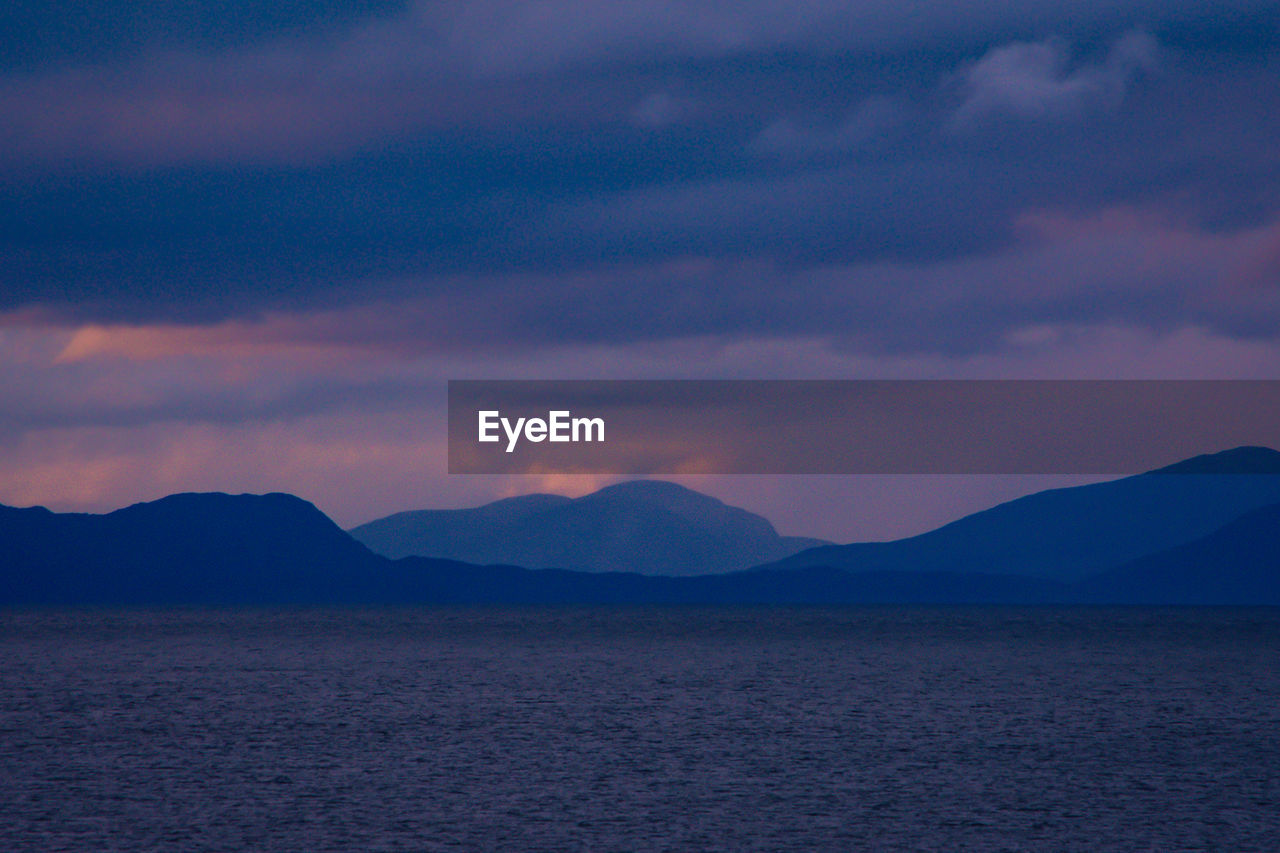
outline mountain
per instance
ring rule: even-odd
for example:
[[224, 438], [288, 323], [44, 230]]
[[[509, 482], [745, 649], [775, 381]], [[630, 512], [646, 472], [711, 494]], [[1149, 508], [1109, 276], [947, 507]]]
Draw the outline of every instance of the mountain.
[[310, 503], [289, 495], [180, 494], [100, 515], [54, 513], [39, 507], [22, 509], [0, 506], [0, 606], [132, 606], [426, 604], [673, 604], [1026, 603], [1062, 596], [1059, 585], [1024, 578], [945, 574], [858, 574], [827, 568], [678, 577], [527, 569], [508, 565], [471, 565], [455, 561], [415, 557], [393, 560], [376, 555], [345, 533]]
[[397, 571], [345, 533], [312, 504], [290, 495], [177, 494], [150, 503], [139, 503], [107, 514], [55, 513], [41, 507], [21, 509], [0, 506], [0, 601], [34, 604], [298, 603], [337, 601], [349, 598], [394, 600], [397, 589]]
[[821, 540], [779, 536], [769, 520], [668, 481], [638, 480], [613, 485], [577, 499], [541, 494], [506, 499], [471, 509], [406, 511], [355, 527], [350, 534], [376, 552], [392, 558], [417, 555], [484, 564], [505, 563], [531, 567], [685, 576], [728, 572], [779, 559], [815, 545], [827, 544]]
[[[99, 515], [0, 507], [0, 606], [415, 604], [998, 604], [1077, 603], [1140, 604], [1280, 604], [1280, 496], [1216, 524], [1216, 520], [1277, 488], [1277, 478], [1223, 470], [1254, 471], [1280, 460], [1280, 454], [1247, 450], [1201, 458], [1121, 481], [1036, 494], [969, 517], [926, 535], [894, 543], [818, 548], [799, 555], [859, 556], [847, 567], [823, 561], [688, 577], [482, 565], [418, 556], [392, 559], [375, 554], [307, 502], [289, 495], [181, 494]], [[508, 523], [546, 519], [585, 501], [593, 510], [581, 530], [597, 530], [605, 522], [622, 526], [639, 490], [661, 497], [661, 511], [684, 521], [678, 536], [688, 537], [715, 522], [725, 518], [759, 534], [761, 519], [669, 484], [623, 484], [578, 500], [544, 496], [502, 502], [478, 509]], [[1070, 565], [1073, 577], [1053, 577], [1026, 560], [1042, 560], [1060, 575]], [[937, 554], [948, 542], [957, 549], [946, 560]], [[658, 539], [662, 547], [677, 547], [680, 538]], [[1087, 573], [1083, 564], [1114, 558]], [[623, 541], [642, 542], [634, 530]], [[653, 511], [638, 516], [652, 524]]]
[[1214, 532], [1191, 542], [1137, 559], [1092, 577], [1079, 584], [1073, 595], [1079, 600], [1102, 603], [1151, 604], [1229, 604], [1280, 605], [1280, 504], [1275, 504], [1249, 513]]
[[1023, 497], [961, 519], [930, 532], [902, 540], [812, 548], [763, 567], [773, 569], [825, 566], [863, 572], [978, 572], [1074, 582], [1129, 561], [1204, 537], [1244, 514], [1280, 500], [1280, 453], [1267, 448], [1246, 447], [1193, 458], [1155, 471], [1102, 483], [1046, 491]]

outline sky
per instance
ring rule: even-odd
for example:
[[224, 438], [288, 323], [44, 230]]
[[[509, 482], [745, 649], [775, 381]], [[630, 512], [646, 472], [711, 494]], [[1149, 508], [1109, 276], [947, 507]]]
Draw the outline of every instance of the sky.
[[[980, 3], [971, 0], [603, 3], [575, 0], [435, 2], [55, 0], [0, 8], [0, 503], [97, 512], [178, 491], [295, 492], [347, 527], [404, 508], [464, 506], [529, 490], [584, 494], [605, 479], [446, 475], [445, 381], [458, 378], [1280, 378], [1280, 14], [1262, 0]], [[900, 536], [1033, 489], [1084, 481], [1065, 477], [687, 477], [682, 482], [767, 515], [784, 532], [844, 540]]]

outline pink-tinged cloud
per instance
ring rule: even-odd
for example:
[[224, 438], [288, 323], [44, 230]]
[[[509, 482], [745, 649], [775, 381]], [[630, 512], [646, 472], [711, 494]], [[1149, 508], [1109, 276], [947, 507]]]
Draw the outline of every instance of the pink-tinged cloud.
[[[345, 528], [405, 509], [471, 507], [494, 499], [542, 491], [579, 497], [617, 479], [559, 475], [554, 477], [450, 476], [444, 472], [443, 450], [429, 429], [415, 433], [412, 418], [366, 418], [344, 415], [258, 425], [157, 424], [143, 429], [85, 428], [40, 433], [9, 449], [0, 463], [0, 503], [16, 506], [43, 505], [59, 511], [106, 511], [180, 491], [268, 492], [287, 491], [311, 500]], [[923, 531], [961, 515], [1033, 490], [1084, 481], [1078, 477], [691, 477], [671, 478], [767, 516], [784, 534], [818, 536], [840, 541], [901, 536]]]
[[12, 505], [42, 504], [61, 509], [104, 510], [181, 491], [267, 492], [286, 491], [317, 499], [344, 520], [396, 507], [407, 498], [425, 501], [437, 497], [426, 490], [445, 481], [443, 448], [431, 434], [430, 420], [407, 417], [393, 420], [368, 414], [342, 413], [280, 422], [233, 424], [156, 423], [140, 427], [83, 427], [45, 430], [27, 435], [9, 449], [2, 464], [0, 501]]
[[557, 273], [457, 276], [372, 284], [385, 298], [345, 307], [264, 313], [254, 318], [204, 324], [90, 324], [66, 329], [55, 362], [68, 366], [115, 358], [141, 362], [183, 358], [241, 363], [248, 371], [255, 362], [332, 369], [380, 360], [514, 358], [535, 349], [629, 346], [695, 339], [829, 339], [848, 349], [877, 353], [984, 353], [1021, 328], [1122, 326], [1170, 331], [1194, 327], [1244, 338], [1272, 339], [1280, 325], [1280, 288], [1277, 279], [1280, 220], [1238, 231], [1211, 231], [1157, 209], [1121, 207], [1084, 215], [1054, 210], [1026, 211], [1013, 223], [1018, 242], [993, 254], [945, 261], [856, 263], [795, 269], [765, 263], [694, 258]]
[[[1163, 333], [1133, 327], [1044, 324], [1016, 327], [982, 353], [954, 356], [941, 353], [893, 355], [848, 349], [824, 337], [709, 338], [626, 345], [590, 345], [543, 348], [514, 359], [500, 353], [390, 358], [374, 349], [346, 349], [344, 359], [307, 360], [294, 351], [222, 350], [205, 342], [185, 353], [131, 350], [141, 358], [86, 354], [81, 361], [54, 361], [74, 336], [70, 330], [4, 328], [0, 350], [9, 368], [1, 380], [0, 502], [12, 505], [43, 504], [66, 510], [104, 510], [177, 491], [289, 491], [308, 498], [346, 525], [404, 509], [471, 505], [503, 496], [541, 490], [580, 494], [606, 483], [609, 478], [451, 477], [446, 474], [444, 379], [464, 377], [781, 378], [1280, 378], [1280, 341], [1234, 340], [1194, 326]], [[690, 476], [682, 481], [770, 516], [787, 533], [845, 539], [906, 534], [1048, 482], [1027, 485], [1021, 481], [874, 478], [855, 485], [840, 477], [777, 481]], [[32, 359], [9, 361], [13, 348], [26, 348]]]
[[[1123, 285], [1126, 290], [1165, 291], [1183, 316], [1211, 322], [1215, 318], [1229, 323], [1253, 316], [1274, 316], [1280, 305], [1280, 219], [1237, 231], [1209, 231], [1157, 209], [1123, 207], [1104, 210], [1088, 216], [1067, 215], [1059, 211], [1031, 211], [1019, 217], [1015, 225], [1026, 242], [1047, 247], [1075, 247], [1085, 265], [1062, 264], [1063, 275], [1076, 279], [1095, 278], [1103, 282]], [[1108, 265], [1102, 269], [1091, 264], [1098, 262]]]
[[185, 326], [173, 324], [90, 324], [74, 328], [66, 343], [52, 361], [56, 364], [69, 364], [103, 358], [118, 358], [133, 361], [148, 361], [188, 356], [225, 359], [290, 359], [322, 364], [342, 357], [347, 349], [341, 339], [325, 340], [323, 336], [329, 324], [327, 316], [302, 317], [283, 315], [250, 322], [230, 321], [201, 326]]

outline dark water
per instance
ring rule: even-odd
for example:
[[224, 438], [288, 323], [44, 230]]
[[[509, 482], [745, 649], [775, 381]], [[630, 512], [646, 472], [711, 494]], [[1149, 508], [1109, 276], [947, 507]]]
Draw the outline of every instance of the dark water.
[[484, 610], [317, 613], [0, 614], [0, 850], [646, 850], [1280, 850], [1280, 610], [889, 609], [825, 610]]

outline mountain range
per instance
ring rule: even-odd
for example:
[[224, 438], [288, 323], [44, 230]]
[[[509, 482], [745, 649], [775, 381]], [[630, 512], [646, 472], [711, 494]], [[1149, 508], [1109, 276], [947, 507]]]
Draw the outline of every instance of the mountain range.
[[988, 572], [1074, 582], [1101, 571], [1206, 536], [1249, 511], [1280, 501], [1280, 452], [1261, 447], [1246, 447], [1197, 457], [1155, 471], [1111, 481], [1035, 493], [965, 517], [930, 532], [900, 540], [815, 547], [772, 564], [768, 568], [787, 569], [805, 566], [825, 566], [864, 572]]
[[[925, 603], [1280, 604], [1280, 458], [1280, 453], [1263, 448], [1241, 448], [1116, 481], [1030, 495], [972, 515], [923, 535], [893, 542], [817, 546], [747, 570], [685, 576], [475, 564], [442, 558], [381, 556], [343, 531], [310, 503], [289, 495], [181, 494], [99, 515], [0, 506], [0, 606], [574, 603], [690, 603], [755, 604]], [[786, 542], [764, 520], [672, 484], [624, 485], [595, 493], [624, 504], [631, 499], [648, 508], [636, 518], [662, 518], [661, 509], [688, 522], [679, 535], [713, 542], [715, 518], [723, 518], [728, 529], [756, 530], [751, 548]], [[550, 510], [569, 511], [577, 501], [534, 495], [531, 501], [500, 502], [472, 511], [530, 519]], [[642, 550], [645, 541], [630, 530], [623, 540]]]
[[353, 528], [350, 535], [377, 553], [392, 558], [416, 555], [484, 564], [507, 563], [533, 568], [560, 568], [597, 572], [637, 572], [642, 574], [682, 576], [725, 573], [775, 561], [812, 547], [832, 544], [822, 540], [780, 536], [766, 518], [671, 482], [640, 480], [614, 484], [577, 499], [544, 493], [510, 498], [469, 509], [405, 511]]

